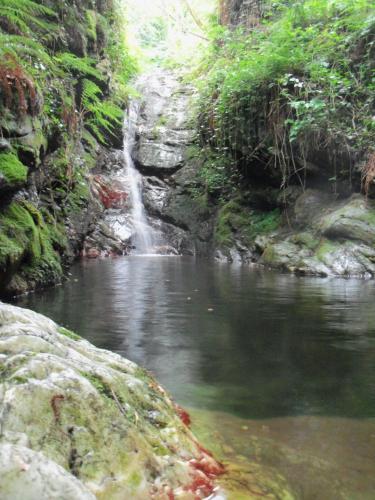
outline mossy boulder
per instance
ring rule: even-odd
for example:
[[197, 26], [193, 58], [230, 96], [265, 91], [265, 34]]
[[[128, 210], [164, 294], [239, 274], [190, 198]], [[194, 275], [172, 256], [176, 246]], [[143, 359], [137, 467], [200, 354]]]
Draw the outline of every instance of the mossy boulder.
[[0, 155], [0, 192], [3, 191], [12, 190], [20, 188], [22, 185], [26, 183], [28, 170], [26, 166], [20, 161], [16, 155], [10, 152], [2, 152]]
[[3, 500], [13, 500], [17, 499], [28, 500], [42, 499], [77, 500], [94, 500], [95, 496], [88, 491], [81, 482], [60, 466], [53, 461], [48, 459], [42, 453], [36, 452], [25, 446], [9, 444], [0, 444], [0, 468], [1, 472], [0, 489], [0, 495]]
[[281, 222], [281, 214], [278, 209], [263, 211], [253, 209], [247, 205], [242, 198], [233, 199], [222, 206], [218, 212], [215, 226], [214, 235], [216, 249], [216, 258], [223, 260], [243, 262], [256, 260], [258, 251], [260, 238], [264, 238], [272, 234], [279, 226]]
[[353, 196], [349, 201], [322, 218], [320, 224], [321, 230], [324, 235], [332, 239], [351, 240], [359, 241], [374, 246], [375, 244], [375, 207], [374, 203], [360, 196]]
[[[54, 282], [61, 278], [63, 273], [60, 256], [57, 250], [61, 250], [67, 245], [64, 227], [56, 223], [48, 223], [43, 215], [31, 202], [24, 200], [12, 201], [0, 215], [0, 290], [3, 294], [12, 279], [13, 285], [20, 282], [29, 282], [28, 288], [34, 288], [41, 284]], [[17, 291], [11, 286], [13, 293]], [[22, 286], [20, 290], [24, 291]]]
[[306, 189], [297, 199], [294, 206], [294, 209], [296, 221], [300, 226], [305, 226], [313, 221], [317, 216], [321, 215], [322, 211], [334, 201], [333, 195], [314, 189]]
[[[136, 499], [156, 498], [160, 499], [177, 498], [186, 499], [207, 497], [212, 493], [214, 476], [222, 471], [220, 465], [201, 447], [178, 415], [179, 410], [166, 393], [150, 375], [133, 363], [113, 353], [96, 348], [43, 316], [27, 310], [0, 303], [0, 394], [3, 408], [0, 441], [0, 496], [5, 500], [14, 499], [22, 487], [28, 487], [23, 498], [45, 500], [52, 498], [100, 498], [108, 500], [129, 498]], [[54, 495], [50, 494], [55, 484]]]
[[[264, 247], [260, 262], [269, 266], [304, 274], [322, 275], [353, 276], [364, 277], [375, 276], [375, 208], [372, 202], [359, 195], [355, 195], [348, 200], [328, 203], [326, 195], [322, 197], [311, 192], [306, 194], [305, 205], [306, 210], [303, 220], [310, 221], [302, 232], [294, 232], [289, 230], [287, 234], [279, 233], [272, 241], [268, 241]], [[319, 207], [318, 211], [314, 212], [313, 206]], [[309, 217], [307, 207], [312, 210]]]

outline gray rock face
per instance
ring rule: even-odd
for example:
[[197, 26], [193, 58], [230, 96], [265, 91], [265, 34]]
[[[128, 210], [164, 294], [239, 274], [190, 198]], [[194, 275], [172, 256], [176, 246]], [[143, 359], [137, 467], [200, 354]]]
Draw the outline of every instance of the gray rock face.
[[298, 197], [294, 206], [294, 209], [296, 221], [299, 225], [304, 226], [312, 222], [315, 218], [320, 216], [325, 207], [326, 207], [335, 200], [332, 196], [326, 193], [316, 190], [308, 189]]
[[183, 166], [185, 157], [184, 154], [184, 147], [178, 144], [174, 146], [157, 142], [143, 138], [140, 139], [135, 156], [135, 157], [139, 170], [145, 173], [154, 173], [155, 175], [159, 175], [167, 173], [172, 173]]
[[138, 85], [142, 98], [136, 133], [137, 141], [132, 155], [136, 165], [143, 175], [143, 202], [149, 218], [149, 223], [158, 233], [162, 233], [165, 245], [175, 248], [179, 253], [188, 254], [200, 253], [208, 244], [212, 234], [212, 223], [208, 221], [208, 216], [197, 201], [191, 196], [191, 189], [196, 181], [198, 167], [188, 156], [189, 147], [194, 140], [195, 133], [191, 123], [190, 102], [193, 95], [193, 88], [181, 83], [173, 72], [159, 70], [141, 78]]
[[144, 173], [161, 176], [171, 174], [183, 166], [186, 158], [186, 146], [194, 139], [194, 133], [189, 123], [189, 101], [193, 90], [186, 86], [182, 86], [173, 73], [160, 71], [143, 77], [138, 86], [143, 96], [143, 102], [138, 123], [138, 132], [139, 140], [133, 155], [138, 168]]
[[219, 465], [201, 449], [188, 429], [178, 417], [177, 409], [163, 389], [143, 370], [133, 363], [113, 353], [96, 348], [42, 315], [0, 303], [0, 497], [5, 500], [89, 499], [97, 497], [110, 500], [127, 498], [143, 500], [149, 498], [203, 498], [203, 494], [195, 484], [204, 481], [210, 491], [213, 487], [212, 478], [206, 475], [205, 468], [219, 472]]
[[310, 191], [298, 198], [295, 210], [298, 222], [304, 221], [304, 232], [295, 232], [284, 237], [280, 236], [269, 242], [264, 246], [260, 262], [267, 265], [303, 274], [368, 277], [375, 276], [375, 208], [372, 203], [359, 195], [355, 195], [344, 202], [335, 202], [327, 203], [327, 196]]
[[372, 246], [375, 246], [375, 211], [370, 202], [366, 202], [364, 198], [360, 196], [354, 196], [349, 202], [344, 204], [336, 210], [322, 218], [321, 223], [322, 233], [329, 238], [334, 239], [343, 239], [360, 241]]
[[0, 497], [4, 500], [54, 500], [94, 500], [95, 496], [78, 480], [55, 462], [46, 458], [42, 453], [34, 451], [24, 446], [9, 444], [0, 444], [0, 469], [1, 473], [0, 486]]

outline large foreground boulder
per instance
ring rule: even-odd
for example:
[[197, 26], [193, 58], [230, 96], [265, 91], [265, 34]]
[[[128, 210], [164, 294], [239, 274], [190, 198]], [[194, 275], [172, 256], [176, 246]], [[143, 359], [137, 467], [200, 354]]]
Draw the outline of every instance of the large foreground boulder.
[[96, 348], [47, 318], [31, 311], [0, 303], [0, 499], [5, 500], [27, 499], [44, 500], [55, 498], [71, 500], [96, 498], [115, 499], [164, 499], [179, 498], [188, 499], [205, 498], [213, 492], [213, 478], [222, 471], [221, 467], [197, 442], [185, 424], [187, 417], [171, 400], [165, 392], [150, 375], [133, 363], [113, 353]]

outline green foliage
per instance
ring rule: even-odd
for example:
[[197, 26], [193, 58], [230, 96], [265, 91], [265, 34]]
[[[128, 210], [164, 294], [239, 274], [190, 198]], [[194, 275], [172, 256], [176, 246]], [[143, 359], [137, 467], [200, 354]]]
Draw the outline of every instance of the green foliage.
[[26, 182], [28, 170], [19, 160], [15, 154], [11, 153], [0, 153], [0, 172], [8, 183], [17, 185]]
[[161, 17], [157, 17], [153, 19], [147, 24], [144, 24], [141, 28], [139, 35], [142, 46], [148, 48], [159, 46], [161, 43], [166, 41], [168, 30], [166, 19]]
[[95, 11], [93, 10], [87, 10], [86, 13], [86, 20], [87, 28], [86, 32], [87, 32], [89, 38], [95, 42], [96, 42], [97, 38], [97, 15]]
[[250, 209], [242, 204], [240, 200], [234, 199], [225, 204], [219, 211], [214, 236], [216, 241], [219, 245], [229, 247], [233, 242], [234, 237], [238, 238], [248, 245], [249, 245], [255, 240], [256, 236], [269, 233], [277, 229], [281, 222], [281, 215], [278, 209], [267, 212], [260, 212]]
[[375, 122], [373, 118], [373, 97], [375, 88], [374, 69], [374, 48], [375, 20], [373, 4], [370, 0], [343, 0], [339, 2], [324, 0], [302, 0], [297, 2], [276, 2], [258, 28], [249, 33], [225, 30], [222, 26], [213, 28], [210, 53], [202, 67], [201, 99], [199, 103], [202, 139], [217, 151], [225, 151], [236, 160], [252, 161], [265, 156], [275, 157], [286, 181], [288, 176], [295, 173], [295, 153], [304, 158], [311, 149], [329, 148], [333, 156], [341, 151], [364, 151], [373, 147], [375, 131]]
[[123, 114], [123, 110], [111, 100], [103, 100], [101, 89], [96, 84], [90, 80], [83, 80], [82, 101], [82, 110], [88, 116], [85, 121], [87, 126], [98, 140], [104, 144], [106, 144], [105, 132], [112, 134], [116, 125], [121, 125]]
[[58, 332], [63, 335], [73, 340], [78, 341], [83, 339], [78, 335], [72, 331], [63, 327], [58, 327]]
[[54, 12], [49, 8], [41, 4], [41, 3], [30, 0], [0, 0], [0, 18], [6, 21], [12, 28], [14, 32], [19, 31], [25, 34], [31, 34], [34, 27], [35, 28], [41, 28], [45, 31], [51, 30], [54, 26], [49, 23], [40, 16], [48, 17], [53, 19], [55, 16]]
[[104, 75], [102, 75], [100, 71], [96, 69], [95, 65], [96, 63], [94, 59], [87, 57], [78, 57], [72, 53], [68, 52], [60, 53], [55, 56], [55, 61], [65, 70], [77, 75], [88, 75], [94, 77], [95, 79], [102, 80], [104, 79]]
[[0, 269], [4, 270], [9, 267], [19, 267], [23, 262], [24, 266], [23, 273], [27, 275], [38, 282], [52, 280], [59, 278], [62, 274], [62, 270], [59, 256], [55, 249], [57, 244], [61, 246], [64, 240], [64, 234], [59, 231], [56, 227], [50, 227], [45, 221], [41, 213], [34, 205], [26, 201], [21, 202], [12, 202], [0, 217]]
[[56, 35], [57, 28], [54, 22], [56, 17], [53, 11], [49, 8], [37, 2], [30, 0], [0, 0], [0, 51], [0, 81], [5, 77], [1, 75], [2, 70], [6, 68], [11, 71], [21, 68], [23, 73], [32, 77], [40, 75], [48, 67], [50, 70], [55, 69], [50, 55], [42, 44]]
[[207, 150], [203, 150], [204, 157], [202, 165], [199, 171], [199, 176], [205, 187], [205, 191], [212, 196], [219, 195], [223, 196], [224, 195], [233, 188], [232, 170], [231, 169], [232, 163], [229, 157], [222, 154], [211, 152]]

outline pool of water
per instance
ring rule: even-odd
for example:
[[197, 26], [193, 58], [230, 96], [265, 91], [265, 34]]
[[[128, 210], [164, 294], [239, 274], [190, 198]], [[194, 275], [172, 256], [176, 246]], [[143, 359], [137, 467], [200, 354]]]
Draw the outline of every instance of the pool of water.
[[97, 346], [113, 350], [146, 367], [168, 388], [179, 402], [197, 407], [228, 412], [247, 418], [264, 418], [301, 415], [317, 415], [355, 417], [375, 417], [375, 283], [371, 281], [332, 279], [302, 278], [243, 267], [237, 267], [186, 258], [148, 256], [102, 261], [88, 261], [74, 267], [70, 281], [62, 286], [22, 298], [17, 303], [45, 314], [91, 341]]
[[[101, 347], [115, 351], [149, 369], [180, 403], [204, 412], [202, 429], [219, 428], [229, 455], [271, 467], [285, 476], [297, 493], [296, 498], [375, 498], [375, 427], [375, 281], [343, 279], [301, 278], [243, 266], [234, 266], [190, 258], [139, 256], [100, 261], [86, 261], [73, 267], [70, 280], [61, 286], [21, 298], [16, 303], [45, 314]], [[320, 478], [326, 474], [326, 486], [316, 490]], [[302, 461], [306, 466], [300, 474], [295, 464]], [[337, 489], [330, 491], [334, 481], [339, 481]]]

